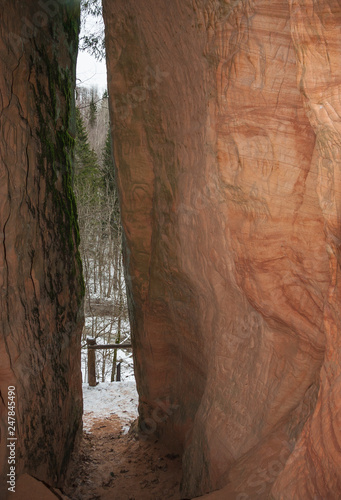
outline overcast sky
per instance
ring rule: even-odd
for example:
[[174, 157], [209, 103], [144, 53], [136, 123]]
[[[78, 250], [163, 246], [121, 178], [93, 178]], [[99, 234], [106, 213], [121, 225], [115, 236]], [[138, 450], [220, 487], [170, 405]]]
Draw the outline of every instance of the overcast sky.
[[105, 61], [98, 61], [92, 56], [86, 52], [82, 52], [80, 51], [78, 55], [77, 68], [77, 85], [86, 87], [97, 86], [100, 94], [107, 88], [107, 82], [106, 65]]
[[[107, 90], [107, 77], [105, 60], [101, 61], [98, 61], [92, 56], [86, 52], [79, 51], [77, 65], [77, 85], [88, 87], [97, 86], [99, 93], [103, 93], [106, 88]], [[93, 28], [96, 32], [99, 25], [95, 18], [87, 19], [86, 30], [90, 32]], [[84, 34], [83, 25], [80, 36], [81, 38]]]

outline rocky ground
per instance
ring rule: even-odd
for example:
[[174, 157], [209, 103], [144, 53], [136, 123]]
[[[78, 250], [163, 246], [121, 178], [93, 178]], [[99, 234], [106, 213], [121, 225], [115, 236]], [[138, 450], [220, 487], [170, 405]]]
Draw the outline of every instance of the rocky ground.
[[[147, 441], [136, 433], [136, 390], [132, 383], [115, 383], [84, 390], [84, 429], [83, 436], [80, 448], [75, 454], [70, 468], [68, 482], [63, 491], [71, 500], [180, 500], [179, 491], [181, 475], [181, 464], [179, 456], [171, 454], [161, 446], [157, 440]], [[106, 410], [101, 403], [105, 398], [107, 402], [111, 392], [120, 403], [114, 403], [115, 412]], [[126, 431], [130, 422], [130, 431]]]

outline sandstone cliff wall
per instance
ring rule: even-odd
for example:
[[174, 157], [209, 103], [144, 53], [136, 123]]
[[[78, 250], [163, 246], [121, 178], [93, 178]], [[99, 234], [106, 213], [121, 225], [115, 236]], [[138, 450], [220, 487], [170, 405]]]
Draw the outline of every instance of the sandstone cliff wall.
[[125, 235], [125, 260], [135, 352], [136, 375], [140, 400], [140, 424], [146, 433], [157, 434], [183, 452], [184, 475], [181, 494], [187, 498], [224, 487], [219, 498], [248, 499], [338, 498], [341, 491], [340, 452], [340, 305], [339, 264], [340, 228], [340, 155], [341, 23], [339, 2], [305, 0], [277, 1], [169, 0], [104, 0], [112, 127]]
[[7, 418], [8, 386], [15, 387], [16, 474], [26, 471], [51, 484], [58, 484], [63, 476], [81, 424], [82, 412], [80, 357], [80, 335], [83, 321], [81, 310], [83, 291], [81, 266], [77, 247], [78, 243], [76, 207], [72, 191], [72, 164], [74, 107], [73, 98], [79, 17], [79, 2], [36, 2], [32, 0], [3, 0], [0, 5], [0, 323], [0, 456], [1, 498], [5, 498], [9, 451], [7, 438], [10, 437]]

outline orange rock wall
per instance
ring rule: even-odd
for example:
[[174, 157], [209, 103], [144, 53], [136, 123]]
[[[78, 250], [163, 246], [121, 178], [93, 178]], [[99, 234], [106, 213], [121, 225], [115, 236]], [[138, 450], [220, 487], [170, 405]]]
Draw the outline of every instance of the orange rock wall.
[[[15, 458], [16, 475], [26, 471], [35, 477], [53, 484], [60, 484], [82, 423], [82, 405], [80, 359], [80, 336], [83, 322], [82, 311], [83, 284], [80, 260], [78, 252], [77, 215], [72, 189], [72, 164], [74, 105], [73, 99], [79, 18], [79, 2], [38, 2], [31, 0], [2, 0], [0, 4], [0, 498], [5, 499], [8, 492], [9, 451], [7, 438], [14, 432], [16, 437]], [[16, 416], [11, 430], [8, 426], [8, 387], [15, 386], [15, 399], [10, 402]]]
[[125, 260], [135, 351], [135, 363], [140, 402], [140, 425], [145, 434], [158, 435], [183, 452], [184, 473], [181, 494], [187, 499], [222, 487], [221, 499], [337, 499], [341, 490], [339, 461], [340, 435], [339, 262], [339, 111], [341, 26], [339, 2], [285, 1], [160, 0], [104, 0], [112, 127], [125, 235]]

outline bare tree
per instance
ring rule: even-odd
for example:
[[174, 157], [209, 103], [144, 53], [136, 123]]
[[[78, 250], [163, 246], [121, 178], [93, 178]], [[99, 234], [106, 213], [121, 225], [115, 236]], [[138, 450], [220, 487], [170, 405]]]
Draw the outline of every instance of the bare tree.
[[[127, 323], [128, 319], [122, 259], [122, 232], [111, 143], [106, 105], [102, 104], [90, 112], [89, 104], [96, 98], [96, 93], [80, 89], [77, 95], [78, 111], [77, 142], [76, 151], [78, 155], [76, 162], [75, 190], [77, 199], [81, 241], [80, 250], [83, 262], [85, 282], [85, 306], [86, 322], [83, 334], [83, 345], [85, 345], [87, 336], [97, 339], [102, 343], [120, 343], [123, 331], [128, 332]], [[97, 377], [104, 382], [107, 376], [114, 380], [117, 358], [117, 349], [97, 351]], [[102, 101], [107, 104], [107, 96]], [[100, 144], [102, 150], [98, 153]]]

